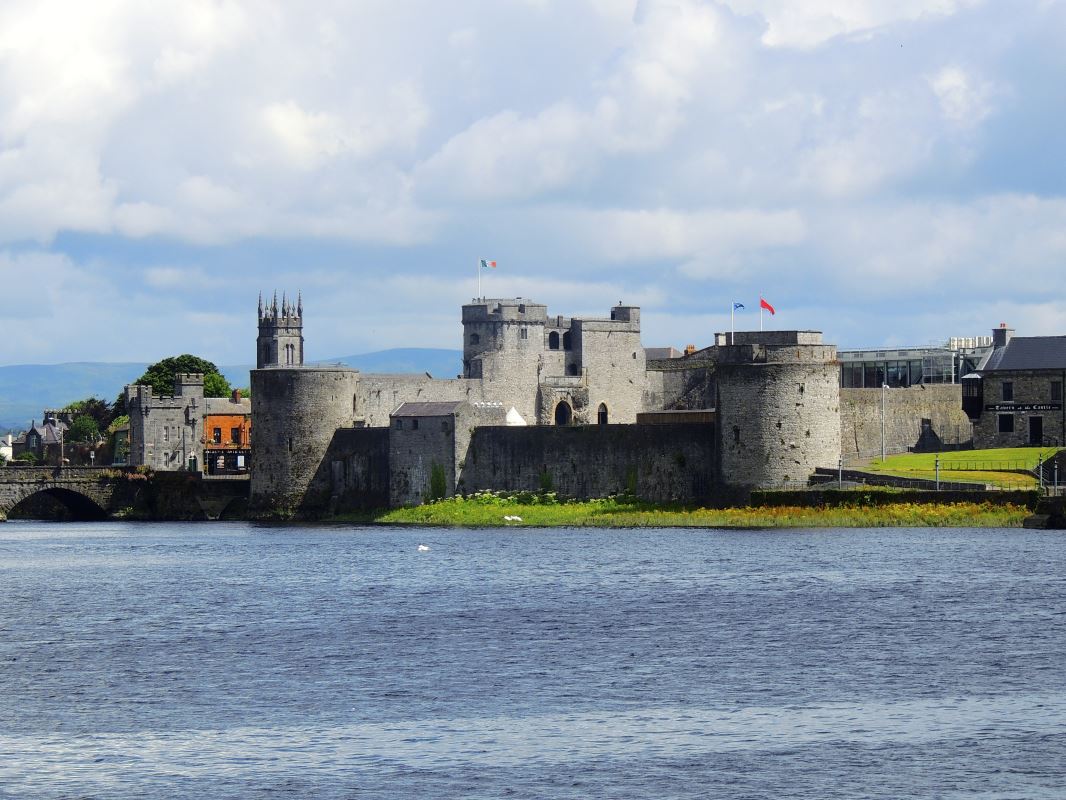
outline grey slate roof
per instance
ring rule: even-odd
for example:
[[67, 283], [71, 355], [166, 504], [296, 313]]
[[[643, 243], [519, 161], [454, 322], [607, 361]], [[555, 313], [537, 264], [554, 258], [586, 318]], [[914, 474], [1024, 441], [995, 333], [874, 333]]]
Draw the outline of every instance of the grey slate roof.
[[233, 415], [247, 415], [251, 413], [251, 402], [250, 398], [243, 398], [238, 402], [233, 402], [231, 398], [227, 397], [225, 398], [205, 398], [204, 402], [206, 407], [206, 413], [214, 415], [224, 415], [228, 414]]
[[445, 402], [404, 402], [391, 416], [396, 417], [429, 417], [452, 416], [459, 407], [463, 405], [464, 401], [447, 401]]
[[1044, 336], [1040, 337], [1012, 337], [1005, 347], [993, 350], [977, 370], [982, 373], [1000, 371], [1039, 370], [1066, 370], [1066, 336]]

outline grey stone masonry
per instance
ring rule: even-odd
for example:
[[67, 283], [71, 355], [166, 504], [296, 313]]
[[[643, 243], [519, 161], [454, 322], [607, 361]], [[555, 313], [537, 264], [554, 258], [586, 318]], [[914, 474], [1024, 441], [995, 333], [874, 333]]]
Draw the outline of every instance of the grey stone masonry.
[[174, 392], [172, 396], [154, 396], [150, 386], [137, 385], [125, 387], [126, 403], [130, 421], [129, 465], [134, 466], [146, 466], [158, 471], [199, 468], [198, 455], [202, 449], [203, 417], [205, 408], [203, 375], [198, 373], [184, 373], [175, 376]]
[[885, 421], [885, 452], [890, 454], [939, 449], [934, 444], [939, 443], [943, 449], [957, 449], [971, 442], [973, 433], [970, 421], [962, 409], [960, 384], [924, 384], [916, 386], [882, 389], [842, 388], [840, 394], [842, 454], [846, 466], [881, 454], [881, 409], [884, 401]]
[[279, 367], [255, 370], [251, 372], [252, 396], [251, 464], [251, 505], [257, 509], [271, 509], [283, 515], [306, 507], [320, 508], [327, 504], [332, 491], [332, 480], [326, 464], [326, 455], [337, 429], [355, 427], [359, 388], [357, 371], [345, 367]]
[[1063, 370], [989, 371], [982, 379], [982, 410], [974, 425], [974, 446], [979, 449], [992, 448], [1061, 445], [1066, 442], [1066, 411], [1064, 411], [1063, 390], [1066, 374]]
[[295, 304], [290, 304], [284, 294], [280, 307], [275, 293], [271, 305], [264, 307], [261, 296], [259, 301], [257, 351], [257, 368], [261, 369], [270, 366], [300, 366], [304, 360], [304, 341], [302, 331], [302, 301], [299, 296]]
[[840, 370], [835, 346], [822, 344], [821, 332], [805, 331], [739, 332], [728, 345], [729, 334], [716, 334], [717, 415], [721, 481], [737, 487], [773, 487], [806, 481], [817, 467], [834, 467], [840, 454]]
[[397, 506], [417, 504], [428, 500], [452, 496], [462, 488], [466, 455], [473, 430], [483, 424], [504, 425], [505, 413], [502, 405], [494, 403], [469, 403], [461, 402], [410, 402], [402, 404], [392, 416], [389, 435], [390, 505]]

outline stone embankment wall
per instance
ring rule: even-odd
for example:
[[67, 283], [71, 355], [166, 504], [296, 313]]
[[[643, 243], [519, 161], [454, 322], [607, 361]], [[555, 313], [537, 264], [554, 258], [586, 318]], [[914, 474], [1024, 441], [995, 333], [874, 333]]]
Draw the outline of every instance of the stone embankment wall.
[[[887, 454], [904, 453], [915, 450], [935, 451], [941, 449], [957, 449], [972, 442], [971, 422], [962, 410], [961, 389], [960, 384], [943, 384], [885, 389], [885, 445]], [[881, 456], [881, 415], [882, 389], [840, 389], [841, 445], [845, 465]], [[923, 420], [929, 420], [928, 426], [923, 426]]]
[[657, 502], [691, 502], [709, 499], [716, 489], [715, 470], [714, 425], [697, 424], [633, 425], [550, 427], [478, 427], [473, 433], [461, 473], [461, 491], [537, 491], [548, 489], [568, 498], [595, 498], [632, 492], [640, 499]]

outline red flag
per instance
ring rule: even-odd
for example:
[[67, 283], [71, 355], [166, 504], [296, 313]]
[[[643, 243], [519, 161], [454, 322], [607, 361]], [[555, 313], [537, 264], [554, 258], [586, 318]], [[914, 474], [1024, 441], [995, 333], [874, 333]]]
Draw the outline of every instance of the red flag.
[[775, 315], [775, 310], [773, 306], [764, 299], [760, 297], [760, 307], [769, 311], [771, 315]]

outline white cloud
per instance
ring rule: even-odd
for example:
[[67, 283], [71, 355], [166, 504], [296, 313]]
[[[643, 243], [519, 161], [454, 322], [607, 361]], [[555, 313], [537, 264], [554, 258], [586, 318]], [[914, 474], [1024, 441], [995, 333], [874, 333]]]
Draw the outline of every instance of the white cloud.
[[683, 262], [682, 272], [690, 277], [713, 277], [728, 262], [745, 253], [765, 248], [799, 244], [805, 238], [806, 230], [802, 216], [793, 210], [777, 211], [713, 209], [694, 212], [659, 209], [634, 211], [627, 210], [581, 211], [568, 214], [575, 239], [598, 260], [614, 263], [659, 260]]
[[992, 113], [991, 99], [994, 89], [991, 83], [975, 79], [959, 66], [946, 66], [927, 80], [938, 99], [943, 117], [949, 121], [962, 126], [971, 127], [981, 122]]
[[766, 27], [762, 40], [769, 47], [814, 48], [837, 36], [861, 34], [898, 23], [948, 16], [980, 4], [983, 0], [805, 0], [801, 3], [794, 0], [722, 0], [738, 13], [757, 15], [765, 21]]

